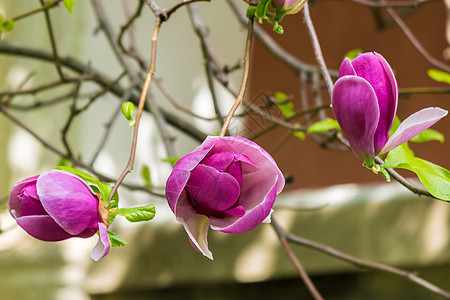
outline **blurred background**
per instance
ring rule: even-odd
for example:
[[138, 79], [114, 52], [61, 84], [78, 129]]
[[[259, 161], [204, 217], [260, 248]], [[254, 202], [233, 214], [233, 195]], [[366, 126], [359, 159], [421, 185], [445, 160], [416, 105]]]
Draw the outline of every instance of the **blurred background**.
[[[155, 219], [146, 224], [132, 224], [118, 218], [112, 229], [128, 242], [127, 247], [115, 248], [100, 262], [94, 263], [88, 256], [97, 239], [74, 239], [56, 243], [36, 241], [17, 226], [7, 210], [9, 191], [14, 183], [56, 167], [61, 158], [45, 148], [26, 131], [0, 114], [0, 229], [0, 299], [226, 299], [251, 299], [310, 298], [309, 294], [282, 248], [272, 228], [265, 224], [246, 234], [230, 235], [209, 231], [209, 244], [216, 260], [210, 261], [192, 248], [181, 224], [176, 222], [164, 198], [120, 188], [121, 206], [133, 206], [155, 203], [157, 211]], [[276, 202], [274, 217], [289, 231], [359, 257], [419, 272], [420, 276], [442, 288], [450, 291], [450, 209], [447, 203], [414, 195], [395, 182], [388, 183], [362, 166], [352, 153], [322, 149], [311, 139], [301, 140], [292, 135], [279, 143], [286, 130], [278, 128], [255, 140], [272, 153], [280, 168], [291, 180]], [[328, 68], [337, 70], [346, 52], [355, 49], [378, 52], [386, 58], [395, 71], [400, 88], [449, 86], [429, 79], [426, 71], [432, 67], [411, 44], [382, 8], [372, 8], [350, 1], [311, 1], [311, 14]], [[201, 48], [186, 11], [184, 7], [163, 24], [158, 43], [156, 73], [176, 100], [202, 116], [214, 117], [214, 109], [205, 76]], [[402, 277], [375, 271], [368, 272], [314, 250], [292, 245], [294, 251], [326, 299], [440, 299], [440, 297]], [[91, 1], [76, 1], [71, 16], [61, 4], [50, 11], [59, 52], [63, 57], [70, 56], [113, 78], [119, 76], [121, 69], [97, 25]], [[262, 43], [255, 39], [247, 100], [259, 105], [262, 93], [282, 92], [292, 97], [295, 109], [301, 110], [300, 77], [272, 55]], [[242, 61], [246, 32], [226, 1], [214, 1], [196, 4], [209, 30], [212, 44], [222, 63], [232, 66]], [[432, 56], [448, 63], [449, 33], [445, 1], [429, 1], [424, 4], [397, 10], [414, 34]], [[68, 135], [78, 157], [87, 160], [93, 155], [105, 125], [120, 103], [107, 93], [76, 120]], [[153, 184], [162, 188], [171, 169], [171, 165], [160, 160], [167, 156], [152, 115], [144, 114], [140, 130], [135, 171], [126, 178], [128, 182], [144, 184], [139, 172], [144, 164], [149, 166]], [[35, 86], [56, 79], [57, 73], [51, 63], [0, 53], [0, 92], [16, 88], [25, 78], [31, 77], [23, 88]], [[15, 116], [56, 147], [62, 149], [61, 131], [69, 114], [70, 100], [31, 109], [11, 109]], [[119, 116], [115, 122], [105, 148], [99, 155], [93, 167], [113, 178], [118, 177], [128, 158], [131, 136], [127, 120]], [[277, 35], [267, 23], [260, 26], [288, 53], [309, 64], [315, 64], [314, 54], [301, 13], [283, 18], [284, 35]], [[50, 44], [43, 14], [39, 13], [17, 22], [13, 31], [2, 33], [0, 43], [11, 43], [49, 51]], [[449, 110], [449, 94], [427, 94], [402, 95], [399, 100], [398, 116], [403, 119], [420, 109], [434, 105]], [[416, 155], [449, 169], [449, 143], [432, 142], [411, 145]], [[135, 26], [137, 48], [147, 58], [150, 52], [150, 38], [154, 24], [154, 17], [147, 7]], [[195, 119], [180, 112], [152, 84], [150, 92], [158, 104], [190, 122], [206, 133], [213, 134], [219, 130], [219, 123]], [[126, 21], [125, 9], [134, 10], [138, 1], [102, 1], [116, 32]], [[39, 7], [39, 2], [1, 0], [0, 13], [7, 18]], [[65, 87], [56, 90], [14, 98], [13, 104], [24, 106], [58, 97], [71, 90]], [[188, 153], [200, 143], [170, 127], [176, 138], [175, 143], [178, 157]], [[256, 119], [233, 124], [240, 135], [251, 136]], [[217, 93], [224, 112], [235, 100], [217, 83]], [[448, 137], [450, 133], [448, 116], [432, 127]], [[240, 71], [230, 74], [230, 85], [237, 89], [240, 83]], [[88, 94], [96, 90], [95, 84], [86, 84], [80, 92]], [[178, 1], [156, 1], [162, 7], [169, 7]], [[323, 103], [329, 102], [328, 94], [322, 93]], [[313, 86], [307, 85], [308, 95], [314, 93]], [[413, 173], [401, 172], [406, 176], [415, 178]], [[245, 3], [240, 3], [241, 11], [245, 12]], [[330, 108], [325, 113], [333, 117]]]

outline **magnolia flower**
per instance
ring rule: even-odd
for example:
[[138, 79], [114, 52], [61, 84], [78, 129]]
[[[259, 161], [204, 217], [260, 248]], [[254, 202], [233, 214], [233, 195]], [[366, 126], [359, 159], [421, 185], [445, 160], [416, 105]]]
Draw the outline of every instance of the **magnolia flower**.
[[98, 199], [94, 192], [85, 181], [77, 176], [67, 172], [54, 170], [43, 174], [26, 179], [14, 185], [9, 198], [9, 211], [20, 227], [35, 238], [44, 241], [59, 241], [74, 237], [86, 238], [93, 236], [98, 230], [99, 234], [99, 241], [92, 251], [91, 256], [96, 261], [102, 258], [109, 252], [110, 244], [107, 234], [108, 218], [102, 216], [106, 209], [102, 201]]
[[285, 14], [294, 14], [299, 12], [303, 7], [306, 1], [307, 0], [271, 0], [271, 6], [274, 8], [283, 12], [283, 16]]
[[335, 84], [332, 95], [332, 106], [334, 114], [346, 137], [354, 154], [363, 159], [368, 167], [372, 166], [374, 156], [386, 153], [412, 138], [434, 124], [448, 113], [440, 108], [425, 108], [413, 114], [403, 121], [394, 134], [389, 138], [389, 133], [395, 118], [398, 101], [398, 86], [392, 70], [387, 61], [379, 53], [371, 52], [357, 55], [358, 57], [351, 61], [346, 57], [339, 68], [339, 78]]
[[166, 195], [168, 202], [178, 221], [183, 224], [193, 246], [212, 260], [212, 254], [208, 248], [207, 238], [208, 228], [228, 233], [242, 233], [253, 229], [262, 222], [270, 222], [270, 216], [276, 195], [284, 188], [284, 177], [271, 156], [263, 149], [253, 142], [242, 137], [231, 136], [227, 137], [209, 137], [197, 148], [191, 153], [180, 159], [175, 166], [166, 183]]

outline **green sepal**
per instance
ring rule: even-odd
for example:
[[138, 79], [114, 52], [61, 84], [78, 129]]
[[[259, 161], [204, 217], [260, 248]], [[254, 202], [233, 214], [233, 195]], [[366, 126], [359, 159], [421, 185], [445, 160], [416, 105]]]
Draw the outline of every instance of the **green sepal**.
[[256, 6], [249, 6], [247, 10], [246, 15], [248, 19], [253, 19], [255, 16], [257, 8]]

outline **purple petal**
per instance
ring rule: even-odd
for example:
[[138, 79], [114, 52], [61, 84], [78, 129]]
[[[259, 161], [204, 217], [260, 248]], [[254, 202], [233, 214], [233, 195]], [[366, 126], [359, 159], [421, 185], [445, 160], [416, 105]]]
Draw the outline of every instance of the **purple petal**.
[[210, 211], [225, 211], [235, 204], [239, 196], [240, 192], [239, 184], [234, 177], [227, 173], [222, 173], [216, 170], [215, 168], [201, 164], [199, 164], [196, 168], [191, 171], [190, 177], [186, 185], [186, 190], [191, 197], [192, 204], [195, 210], [202, 214], [210, 215]]
[[46, 215], [40, 215], [38, 216], [30, 216], [20, 217], [16, 219], [18, 225], [22, 228], [29, 234], [35, 238], [44, 241], [59, 241], [67, 239], [73, 236], [60, 227], [50, 216]]
[[168, 178], [166, 182], [166, 187], [165, 192], [168, 203], [171, 209], [175, 212], [176, 204], [188, 180], [190, 175], [190, 171], [194, 168], [202, 161], [212, 148], [212, 146], [207, 149], [203, 150], [198, 148], [191, 153], [185, 156], [178, 161], [174, 167], [172, 172]]
[[241, 154], [250, 159], [250, 163], [246, 162], [241, 163], [243, 173], [252, 172], [263, 169], [266, 174], [272, 174], [272, 176], [278, 175], [277, 186], [277, 193], [281, 192], [285, 183], [283, 175], [276, 164], [273, 158], [261, 147], [257, 144], [249, 140], [242, 137], [236, 136], [219, 137], [215, 136], [210, 136], [196, 149], [207, 149], [214, 145], [214, 152], [233, 152]]
[[429, 107], [421, 110], [413, 114], [403, 121], [395, 132], [388, 141], [382, 150], [380, 154], [386, 153], [407, 141], [414, 137], [426, 129], [433, 125], [442, 118], [447, 115], [448, 111], [435, 107], [437, 108]]
[[349, 141], [352, 150], [354, 154], [363, 158], [371, 158], [375, 156], [375, 153], [373, 141], [379, 118], [379, 112], [378, 105], [375, 93], [369, 82], [362, 78], [355, 76], [344, 76], [337, 80], [333, 90], [332, 99], [332, 108], [335, 116], [345, 135]]
[[379, 117], [377, 129], [374, 138], [374, 149], [375, 153], [379, 153], [389, 138], [389, 131], [392, 126], [396, 112], [398, 100], [398, 89], [396, 80], [392, 70], [387, 61], [380, 54], [368, 52], [360, 55], [351, 62], [356, 72], [357, 76], [361, 77], [367, 80], [375, 91], [379, 109]]
[[36, 191], [36, 184], [33, 182], [23, 187], [22, 191], [17, 196], [20, 200], [20, 210], [21, 216], [40, 215], [48, 215], [48, 214], [43, 207], [39, 198]]
[[356, 75], [356, 72], [349, 58], [347, 57], [345, 57], [341, 64], [340, 68], [339, 69], [339, 78], [344, 76], [351, 75]]
[[99, 260], [107, 255], [111, 247], [107, 232], [107, 228], [105, 224], [101, 222], [98, 223], [99, 233], [99, 239], [96, 245], [92, 250], [91, 253], [91, 257], [94, 261], [98, 261]]
[[55, 221], [59, 225], [70, 234], [75, 235], [80, 234], [88, 228], [97, 228], [98, 216], [98, 200], [80, 179], [65, 172], [55, 170], [41, 175], [37, 181], [37, 192], [41, 200], [42, 205], [48, 213]]
[[264, 177], [264, 174], [251, 173], [246, 177], [243, 178], [243, 182], [240, 199], [240, 203], [244, 208], [246, 213], [243, 217], [233, 216], [222, 218], [211, 217], [211, 229], [229, 233], [243, 233], [253, 229], [266, 219], [270, 213], [277, 194], [277, 177]]
[[165, 194], [168, 201], [169, 206], [176, 215], [176, 206], [178, 201], [182, 194], [190, 175], [190, 172], [185, 170], [180, 170], [175, 168], [172, 172], [166, 182]]
[[39, 175], [33, 177], [25, 179], [14, 185], [11, 191], [8, 204], [9, 206], [9, 210], [11, 214], [14, 218], [17, 218], [21, 216], [21, 208], [20, 199], [18, 198], [18, 194], [21, 193], [22, 189], [26, 186], [30, 184], [36, 184], [36, 181], [39, 176]]
[[212, 260], [213, 258], [212, 254], [208, 248], [208, 244], [207, 237], [209, 225], [209, 218], [203, 215], [197, 214], [192, 208], [186, 197], [180, 197], [176, 209], [176, 216], [178, 221], [183, 223], [185, 229], [194, 248], [199, 251]]

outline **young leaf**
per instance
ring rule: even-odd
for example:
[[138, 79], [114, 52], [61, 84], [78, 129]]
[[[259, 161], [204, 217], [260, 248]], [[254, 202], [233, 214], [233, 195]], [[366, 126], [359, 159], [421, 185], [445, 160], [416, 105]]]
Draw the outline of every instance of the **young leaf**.
[[446, 72], [434, 69], [429, 69], [427, 72], [428, 76], [432, 79], [438, 82], [441, 82], [446, 83], [450, 85], [450, 74]]
[[10, 19], [5, 21], [2, 14], [0, 14], [0, 31], [11, 31], [14, 27], [14, 21]]
[[304, 132], [300, 131], [294, 131], [293, 134], [295, 136], [301, 140], [303, 140], [301, 141], [305, 140], [306, 136]]
[[135, 107], [133, 103], [127, 101], [122, 104], [122, 112], [126, 119], [132, 121], [134, 120], [134, 117], [132, 115], [135, 111]]
[[127, 242], [123, 240], [120, 236], [110, 231], [107, 231], [108, 237], [110, 241], [112, 247], [119, 247], [127, 245]]
[[315, 133], [324, 132], [335, 129], [337, 130], [341, 130], [339, 125], [337, 121], [333, 119], [328, 118], [328, 119], [323, 120], [312, 124], [312, 125], [308, 127], [307, 132], [308, 134]]
[[363, 52], [363, 50], [359, 48], [358, 49], [354, 49], [349, 51], [346, 53], [345, 53], [344, 57], [346, 57], [350, 59], [351, 60], [352, 60], [358, 56], [358, 54]]
[[436, 140], [442, 143], [444, 143], [445, 138], [443, 134], [435, 130], [431, 129], [426, 129], [426, 130], [422, 132], [418, 135], [409, 140], [412, 142], [419, 143], [420, 143], [433, 140]]
[[114, 221], [115, 216], [120, 215], [124, 217], [130, 222], [135, 222], [148, 221], [154, 218], [155, 214], [155, 208], [153, 204], [152, 204], [144, 206], [133, 208], [122, 208], [118, 209], [115, 211], [110, 212], [110, 223], [113, 219]]
[[289, 101], [288, 96], [285, 94], [281, 92], [275, 92], [274, 96], [277, 102], [277, 106], [283, 115], [287, 117], [290, 117], [294, 115], [293, 108], [294, 108], [293, 105], [292, 101]]
[[450, 172], [444, 168], [425, 160], [415, 157], [412, 163], [413, 171], [417, 174], [420, 180], [428, 191], [434, 196], [439, 199], [450, 201]]
[[147, 187], [151, 188], [153, 186], [151, 181], [151, 177], [149, 167], [147, 165], [143, 165], [141, 171], [142, 178], [144, 179], [145, 185]]
[[162, 162], [167, 162], [173, 165], [177, 163], [177, 161], [182, 157], [169, 157], [161, 159]]
[[415, 157], [412, 151], [408, 146], [408, 143], [405, 143], [389, 152], [383, 165], [384, 168], [400, 168], [412, 171], [412, 172], [416, 173], [420, 180], [428, 191], [435, 197], [443, 200], [450, 201], [450, 172], [444, 168], [420, 158]]
[[71, 15], [72, 13], [72, 8], [76, 0], [64, 0], [64, 4], [66, 8], [69, 12]]

